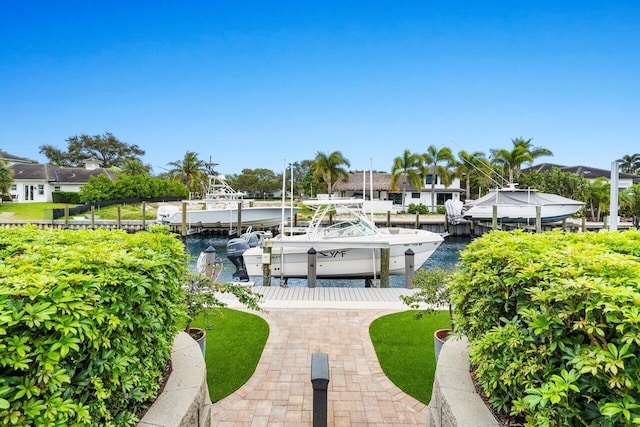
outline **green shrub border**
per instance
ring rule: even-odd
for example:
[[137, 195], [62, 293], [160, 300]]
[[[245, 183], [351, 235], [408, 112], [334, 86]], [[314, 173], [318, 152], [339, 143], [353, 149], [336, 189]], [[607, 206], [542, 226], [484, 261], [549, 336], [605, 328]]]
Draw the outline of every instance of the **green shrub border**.
[[583, 425], [620, 426], [640, 423], [640, 363], [636, 355], [640, 349], [640, 233], [634, 230], [625, 232], [573, 233], [552, 232], [539, 234], [492, 232], [472, 242], [464, 251], [450, 287], [456, 326], [469, 337], [476, 378], [493, 405], [499, 410], [525, 419], [527, 425]]
[[167, 234], [143, 232], [131, 235], [118, 231], [90, 230], [78, 231], [41, 230], [29, 226], [0, 230], [0, 405], [0, 425], [130, 425], [137, 422], [136, 414], [157, 393], [176, 333], [183, 327], [184, 314], [182, 282], [187, 273], [187, 262], [182, 242]]

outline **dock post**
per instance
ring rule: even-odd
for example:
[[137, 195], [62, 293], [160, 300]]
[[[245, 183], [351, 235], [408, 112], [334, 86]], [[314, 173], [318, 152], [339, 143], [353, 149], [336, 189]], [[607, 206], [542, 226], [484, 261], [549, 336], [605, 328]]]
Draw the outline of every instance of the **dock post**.
[[386, 247], [380, 249], [380, 259], [381, 267], [380, 265], [381, 270], [380, 275], [380, 288], [389, 288], [389, 275], [390, 253], [390, 248]]
[[69, 228], [69, 205], [67, 204], [65, 204], [64, 209], [64, 228], [67, 229]]
[[495, 230], [498, 228], [498, 223], [497, 219], [498, 215], [498, 207], [497, 205], [493, 205], [492, 224], [492, 229]]
[[95, 206], [93, 205], [91, 205], [91, 228], [94, 229], [95, 229]]
[[586, 215], [581, 218], [582, 220], [581, 222], [582, 232], [586, 232], [587, 231], [586, 226]]
[[415, 254], [413, 250], [410, 248], [405, 251], [405, 277], [404, 281], [405, 283], [405, 288], [413, 288], [414, 268], [414, 262]]
[[420, 221], [419, 216], [420, 218], [420, 213], [418, 212], [416, 212], [415, 227], [415, 229], [420, 229]]
[[146, 230], [146, 203], [144, 200], [142, 203], [142, 229], [143, 231]]
[[328, 357], [327, 353], [313, 353], [311, 359], [311, 379], [313, 390], [313, 427], [327, 427], [327, 415], [328, 409], [327, 400], [327, 395], [328, 385], [330, 381]]
[[121, 229], [121, 205], [117, 205], [117, 219], [116, 223], [117, 225], [116, 227], [118, 230]]
[[204, 273], [207, 278], [213, 278], [214, 269], [215, 265], [216, 257], [216, 249], [212, 246], [210, 246], [204, 251], [205, 255], [205, 269]]
[[262, 257], [263, 269], [263, 286], [271, 286], [271, 260], [272, 248], [270, 244], [265, 244], [263, 251]]
[[240, 236], [242, 233], [242, 202], [238, 202], [237, 207], [237, 236]]
[[314, 248], [310, 248], [307, 253], [308, 255], [308, 285], [306, 285], [310, 288], [316, 288], [316, 267], [317, 253]]
[[182, 207], [181, 236], [186, 238], [187, 234], [187, 206], [186, 202], [182, 202]]
[[387, 211], [387, 216], [386, 227], [391, 227], [391, 212], [389, 211]]
[[542, 206], [538, 205], [536, 207], [536, 233], [540, 233], [542, 229], [541, 222], [541, 207]]
[[297, 227], [298, 225], [298, 216], [297, 211], [295, 214], [294, 212], [294, 217], [293, 219], [294, 223], [294, 227]]

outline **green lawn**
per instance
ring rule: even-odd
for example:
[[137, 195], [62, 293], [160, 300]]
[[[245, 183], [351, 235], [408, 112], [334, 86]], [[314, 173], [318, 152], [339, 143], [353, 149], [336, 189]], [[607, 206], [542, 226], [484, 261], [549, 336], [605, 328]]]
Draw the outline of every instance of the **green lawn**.
[[438, 311], [419, 320], [413, 318], [415, 310], [391, 314], [377, 319], [370, 325], [370, 336], [380, 364], [384, 372], [391, 381], [406, 393], [426, 404], [430, 402], [436, 364], [434, 352], [433, 333], [436, 330], [450, 327], [449, 320], [449, 315], [447, 311]]
[[248, 381], [255, 371], [269, 334], [269, 327], [266, 321], [260, 317], [249, 313], [223, 308], [207, 310], [208, 321], [204, 322], [201, 316], [192, 326], [201, 327], [207, 325], [206, 354], [207, 380], [211, 401], [216, 402], [232, 393]]
[[14, 213], [11, 215], [2, 217], [11, 220], [40, 220], [51, 219], [51, 209], [56, 208], [64, 208], [64, 204], [56, 203], [24, 203], [4, 202], [0, 204], [0, 213]]

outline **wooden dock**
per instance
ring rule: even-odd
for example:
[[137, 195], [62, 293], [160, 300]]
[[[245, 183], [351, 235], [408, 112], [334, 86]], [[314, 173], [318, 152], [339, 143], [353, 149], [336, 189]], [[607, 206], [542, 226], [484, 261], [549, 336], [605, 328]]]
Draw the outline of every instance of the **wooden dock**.
[[[265, 309], [285, 308], [296, 309], [328, 308], [335, 309], [387, 309], [408, 310], [408, 306], [402, 302], [401, 296], [414, 294], [419, 289], [395, 288], [366, 288], [344, 287], [318, 287], [314, 288], [302, 287], [258, 286], [252, 286], [252, 291], [263, 296], [259, 306]], [[233, 295], [218, 293], [216, 297], [230, 307], [237, 308], [243, 307]]]

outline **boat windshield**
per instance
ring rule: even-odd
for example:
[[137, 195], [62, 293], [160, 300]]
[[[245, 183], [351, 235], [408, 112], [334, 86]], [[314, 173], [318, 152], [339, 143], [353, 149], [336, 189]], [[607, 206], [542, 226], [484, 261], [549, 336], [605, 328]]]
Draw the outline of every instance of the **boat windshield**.
[[332, 225], [324, 229], [324, 237], [329, 238], [353, 237], [360, 236], [367, 236], [375, 234], [375, 230], [368, 224], [357, 219], [355, 220], [340, 222]]

